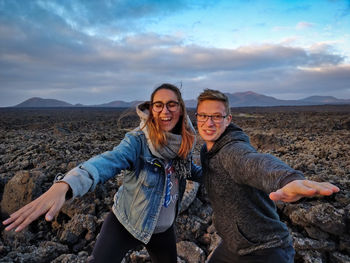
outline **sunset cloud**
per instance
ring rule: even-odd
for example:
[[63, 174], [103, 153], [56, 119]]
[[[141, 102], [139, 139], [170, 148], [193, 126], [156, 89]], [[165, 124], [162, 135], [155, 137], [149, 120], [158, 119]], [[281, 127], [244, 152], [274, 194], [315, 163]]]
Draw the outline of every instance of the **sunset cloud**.
[[[348, 43], [349, 38], [344, 37], [340, 40], [332, 38], [306, 43], [300, 29], [313, 30], [315, 23], [304, 20], [275, 27], [276, 40], [268, 41], [268, 36], [264, 34], [264, 41], [248, 40], [248, 35], [254, 36], [273, 27], [269, 20], [254, 21], [251, 27], [246, 23], [240, 27], [236, 22], [230, 26], [226, 23], [212, 31], [206, 31], [210, 26], [205, 19], [210, 12], [215, 12], [216, 4], [229, 5], [229, 2], [199, 1], [196, 5], [189, 1], [147, 1], [140, 3], [125, 1], [84, 1], [63, 2], [58, 1], [5, 1], [0, 4], [0, 86], [1, 91], [0, 106], [12, 106], [32, 96], [60, 99], [72, 103], [94, 104], [103, 103], [118, 99], [127, 101], [145, 99], [156, 85], [166, 82], [183, 84], [185, 98], [194, 98], [205, 88], [216, 88], [228, 92], [245, 91], [250, 90], [283, 99], [288, 99], [284, 94], [298, 98], [306, 97], [310, 95], [332, 95], [349, 99], [349, 58], [345, 49], [339, 53], [341, 45]], [[227, 28], [227, 38], [232, 38], [231, 42], [208, 41], [201, 41], [205, 36], [220, 32]], [[285, 15], [303, 12], [302, 7], [289, 10]], [[203, 15], [190, 19], [188, 13], [193, 11]], [[253, 26], [259, 29], [255, 32], [247, 30]], [[272, 9], [267, 13], [271, 16]]]

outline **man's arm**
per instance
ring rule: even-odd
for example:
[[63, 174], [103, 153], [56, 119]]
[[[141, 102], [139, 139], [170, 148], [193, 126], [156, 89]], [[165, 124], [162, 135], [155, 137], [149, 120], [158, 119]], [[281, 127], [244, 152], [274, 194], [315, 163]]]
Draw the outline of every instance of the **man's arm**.
[[271, 200], [276, 201], [290, 202], [294, 202], [304, 197], [311, 197], [315, 196], [320, 195], [328, 196], [340, 191], [338, 187], [328, 182], [317, 182], [309, 180], [294, 180], [283, 187], [274, 192], [271, 192], [269, 196]]
[[270, 193], [279, 189], [286, 185], [290, 182], [296, 180], [301, 180], [306, 179], [300, 171], [295, 170], [278, 158], [270, 154], [262, 153], [257, 152], [248, 142], [238, 142], [229, 144], [222, 149], [220, 159], [222, 167], [230, 174], [232, 179], [237, 183], [251, 186], [261, 190], [266, 193]]

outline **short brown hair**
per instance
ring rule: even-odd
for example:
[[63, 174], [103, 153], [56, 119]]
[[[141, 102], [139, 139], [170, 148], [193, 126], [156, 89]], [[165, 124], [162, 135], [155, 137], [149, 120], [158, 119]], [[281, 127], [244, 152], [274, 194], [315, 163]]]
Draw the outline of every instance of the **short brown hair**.
[[200, 103], [206, 100], [214, 100], [223, 102], [225, 107], [226, 114], [229, 115], [231, 114], [230, 110], [229, 101], [228, 97], [223, 93], [217, 90], [207, 89], [205, 89], [197, 98], [197, 105], [196, 110], [197, 110]]

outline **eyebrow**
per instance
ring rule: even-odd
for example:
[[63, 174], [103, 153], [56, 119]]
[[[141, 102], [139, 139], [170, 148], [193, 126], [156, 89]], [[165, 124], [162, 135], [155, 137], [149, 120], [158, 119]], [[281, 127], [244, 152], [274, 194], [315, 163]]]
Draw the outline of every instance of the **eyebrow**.
[[[179, 103], [179, 101], [172, 100], [168, 100], [170, 101], [165, 102], [165, 104], [170, 102], [174, 102]], [[158, 101], [154, 101], [151, 103], [163, 103], [164, 105], [164, 102], [159, 100]]]
[[198, 114], [207, 115], [225, 115], [223, 113], [219, 112], [209, 113], [211, 114], [203, 112], [198, 112]]

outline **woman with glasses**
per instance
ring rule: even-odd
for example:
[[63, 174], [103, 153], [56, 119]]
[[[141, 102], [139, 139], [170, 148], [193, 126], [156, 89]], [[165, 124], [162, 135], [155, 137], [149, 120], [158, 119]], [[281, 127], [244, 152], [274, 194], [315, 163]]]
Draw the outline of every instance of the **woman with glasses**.
[[137, 113], [141, 120], [138, 128], [126, 134], [121, 143], [112, 150], [94, 157], [68, 172], [65, 176], [58, 178], [51, 188], [41, 196], [11, 215], [9, 219], [5, 220], [6, 230], [15, 229], [16, 232], [20, 231], [41, 215], [46, 213], [45, 219], [49, 221], [57, 214], [67, 198], [81, 196], [94, 189], [98, 183], [102, 183], [118, 174], [123, 170], [127, 170], [124, 176], [123, 183], [116, 193], [112, 210], [103, 223], [101, 231], [88, 262], [121, 262], [127, 252], [139, 245], [144, 245], [148, 251], [153, 262], [177, 262], [176, 243], [174, 228], [175, 217], [179, 209], [179, 205], [185, 189], [186, 179], [199, 181], [201, 177], [201, 168], [193, 164], [191, 160], [191, 153], [194, 146], [195, 132], [186, 112], [185, 106], [179, 89], [171, 84], [163, 84], [153, 91], [150, 101], [137, 106]]

